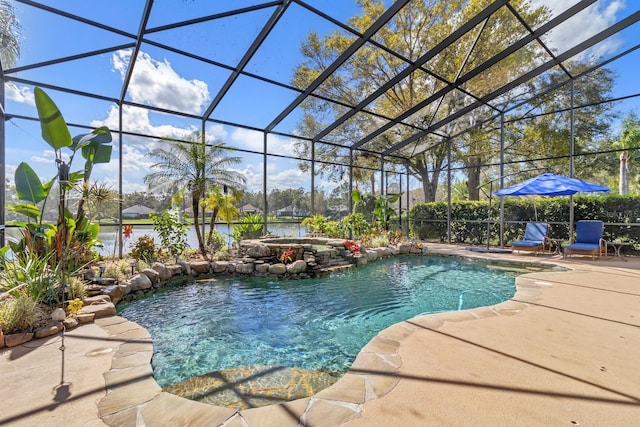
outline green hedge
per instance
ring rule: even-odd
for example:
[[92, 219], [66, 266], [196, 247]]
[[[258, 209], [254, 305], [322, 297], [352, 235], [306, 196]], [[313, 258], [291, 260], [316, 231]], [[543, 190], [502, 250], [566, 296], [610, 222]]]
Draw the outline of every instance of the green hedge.
[[[627, 196], [613, 195], [609, 196], [574, 196], [574, 221], [583, 219], [602, 220], [605, 224], [605, 239], [610, 241], [618, 240], [632, 243], [636, 248], [640, 247], [640, 226], [626, 225], [633, 223], [640, 224], [640, 195]], [[538, 221], [548, 222], [551, 226], [550, 237], [569, 240], [569, 197], [538, 197], [534, 198], [524, 197], [506, 197], [504, 201], [504, 216], [505, 224], [503, 241], [507, 244], [511, 241], [522, 237], [524, 228], [527, 222], [535, 221], [537, 211]], [[452, 203], [451, 218], [452, 243], [486, 244], [488, 209], [488, 201], [461, 201]], [[447, 233], [447, 204], [443, 202], [419, 204], [412, 208], [409, 214], [410, 230], [412, 234], [423, 240], [433, 240], [446, 241]], [[491, 243], [496, 244], [499, 240], [499, 226], [500, 198], [495, 198], [492, 202], [491, 215], [492, 224], [490, 232]]]

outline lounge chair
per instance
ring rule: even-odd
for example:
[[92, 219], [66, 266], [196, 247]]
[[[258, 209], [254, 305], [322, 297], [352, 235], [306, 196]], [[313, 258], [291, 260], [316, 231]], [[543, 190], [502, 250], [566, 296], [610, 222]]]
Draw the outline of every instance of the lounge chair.
[[513, 251], [534, 251], [536, 255], [539, 253], [544, 253], [546, 248], [552, 249], [548, 238], [549, 228], [549, 224], [541, 222], [531, 222], [526, 224], [524, 236], [521, 240], [512, 241], [511, 246]]
[[602, 221], [592, 220], [582, 220], [576, 222], [576, 241], [564, 248], [564, 257], [575, 254], [584, 255], [591, 255], [594, 260], [596, 255], [599, 257], [607, 255], [607, 242], [603, 239], [604, 229], [604, 224]]

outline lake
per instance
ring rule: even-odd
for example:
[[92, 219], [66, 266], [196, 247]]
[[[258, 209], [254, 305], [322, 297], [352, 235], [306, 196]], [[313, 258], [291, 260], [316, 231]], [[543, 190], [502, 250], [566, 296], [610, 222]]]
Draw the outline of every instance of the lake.
[[[274, 224], [268, 224], [268, 230], [271, 234], [279, 236], [296, 237], [304, 237], [306, 234], [306, 227], [302, 226], [298, 223]], [[118, 231], [118, 226], [106, 226], [102, 225], [98, 238], [103, 242], [103, 247], [98, 249], [99, 254], [105, 256], [114, 254], [114, 243], [116, 239]], [[158, 234], [151, 225], [134, 225], [132, 235], [124, 242], [123, 249], [123, 253], [128, 253], [132, 244], [136, 242], [140, 236], [147, 235], [153, 238], [157, 246], [161, 244]], [[216, 229], [227, 241], [228, 246], [234, 241], [230, 235], [232, 232], [231, 226], [224, 224], [216, 224]], [[187, 234], [187, 242], [192, 249], [196, 249], [198, 245], [196, 233], [194, 227], [190, 227]], [[205, 228], [205, 234], [209, 229], [208, 224]]]

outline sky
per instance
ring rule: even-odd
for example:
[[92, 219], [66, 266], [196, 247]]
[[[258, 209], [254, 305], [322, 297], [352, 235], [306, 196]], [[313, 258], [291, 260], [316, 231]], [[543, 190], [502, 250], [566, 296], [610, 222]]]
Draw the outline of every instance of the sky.
[[[229, 74], [227, 69], [199, 62], [145, 43], [141, 48], [126, 98], [135, 103], [199, 114], [206, 109]], [[22, 27], [22, 53], [17, 67], [127, 43], [132, 40], [121, 35], [98, 30], [62, 17], [53, 17], [27, 5], [15, 2], [16, 13]], [[199, 24], [197, 30], [187, 27], [171, 31], [157, 31], [146, 36], [155, 42], [168, 44], [234, 67], [274, 9], [265, 9], [250, 14]], [[132, 49], [123, 49], [44, 68], [19, 71], [15, 76], [111, 97], [119, 97]], [[323, 34], [336, 29], [332, 24], [314, 16], [294, 3], [265, 43], [247, 65], [246, 70], [288, 84], [300, 57], [300, 44], [310, 30]], [[234, 121], [249, 126], [264, 127], [298, 94], [246, 77], [240, 77], [239, 81], [223, 99], [213, 117], [222, 121]], [[46, 181], [56, 175], [53, 151], [41, 138], [38, 123], [14, 118], [6, 123], [6, 176], [12, 182], [15, 169], [20, 162], [27, 161]], [[563, 46], [579, 42], [634, 12], [639, 6], [631, 0], [601, 0], [560, 27], [544, 41], [562, 53]], [[131, 33], [137, 32], [144, 0], [118, 0], [81, 2], [70, 0], [50, 0], [41, 2]], [[161, 137], [181, 138], [200, 129], [200, 122], [194, 119], [172, 116], [135, 107], [124, 107], [123, 113], [124, 130]], [[48, 90], [69, 124], [118, 127], [119, 113], [114, 103]], [[143, 179], [154, 161], [145, 154], [159, 143], [156, 138], [125, 136], [122, 149], [123, 192], [147, 191]], [[221, 12], [227, 3], [196, 0], [157, 0], [149, 21], [151, 27]], [[301, 171], [296, 160], [271, 156], [267, 162], [268, 188], [310, 188], [310, 177]], [[205, 132], [222, 140], [229, 146], [257, 152], [263, 149], [263, 133], [210, 122]], [[6, 112], [15, 115], [36, 116], [33, 98], [33, 87], [10, 82], [5, 84]], [[638, 54], [633, 54], [609, 66], [619, 75], [612, 96], [621, 96], [640, 93], [640, 83], [631, 70], [637, 68]], [[640, 25], [636, 25], [590, 50], [589, 55], [608, 57], [640, 41]], [[247, 190], [262, 191], [263, 158], [262, 154], [241, 154], [243, 161], [236, 169], [247, 177]], [[330, 1], [312, 0], [308, 4], [343, 21], [359, 12], [353, 0]], [[118, 145], [116, 140], [111, 164], [96, 166], [92, 178], [118, 189]], [[267, 153], [279, 155], [294, 155], [294, 142], [278, 135], [268, 135]], [[546, 5], [556, 15], [574, 4], [576, 0], [533, 0], [533, 5]], [[291, 134], [300, 116], [298, 109], [274, 129]], [[619, 104], [620, 110], [640, 112], [636, 99]], [[315, 185], [329, 192], [336, 184], [318, 178]], [[247, 0], [233, 1], [234, 9], [260, 3]], [[71, 126], [72, 135], [87, 133], [84, 129]], [[76, 163], [72, 169], [79, 169], [82, 164]]]

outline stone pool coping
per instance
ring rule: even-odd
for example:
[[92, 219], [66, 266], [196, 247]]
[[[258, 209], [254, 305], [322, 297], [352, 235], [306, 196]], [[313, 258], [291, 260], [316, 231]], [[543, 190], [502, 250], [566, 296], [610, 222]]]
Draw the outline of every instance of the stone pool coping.
[[[516, 295], [510, 300], [491, 307], [428, 315], [395, 324], [382, 331], [362, 349], [349, 372], [335, 384], [312, 397], [277, 405], [240, 411], [198, 403], [163, 392], [154, 380], [150, 364], [153, 349], [150, 334], [138, 325], [120, 317], [97, 319], [96, 323], [106, 345], [103, 358], [111, 356], [110, 368], [102, 370], [104, 378], [101, 398], [83, 402], [84, 413], [95, 413], [93, 422], [67, 425], [101, 425], [122, 426], [137, 425], [156, 426], [173, 425], [278, 426], [441, 425], [466, 425], [543, 424], [557, 414], [566, 424], [570, 421], [596, 425], [605, 417], [606, 425], [623, 425], [620, 420], [640, 419], [640, 398], [637, 387], [640, 381], [635, 355], [640, 353], [640, 260], [632, 259], [625, 263], [615, 260], [588, 261], [580, 258], [562, 259], [558, 257], [469, 253], [461, 247], [429, 244], [429, 252], [474, 258], [532, 263], [542, 265], [562, 265], [573, 270], [565, 273], [536, 272], [518, 277]], [[463, 341], [499, 338], [505, 349], [491, 352], [485, 344], [491, 362], [508, 368], [514, 357], [506, 353], [519, 346], [527, 348], [527, 357], [543, 357], [545, 362], [526, 364], [505, 379], [500, 369], [489, 372], [474, 365], [473, 352], [462, 349], [442, 338], [473, 330], [472, 337], [458, 337]], [[580, 370], [587, 371], [588, 381], [573, 381], [568, 391], [547, 393], [550, 397], [537, 395], [532, 389], [552, 387], [565, 370], [573, 372], [568, 378], [580, 376]], [[548, 329], [566, 327], [571, 335], [531, 335], [531, 340], [539, 345], [529, 345], [520, 323], [525, 319]], [[25, 409], [25, 416], [11, 418], [16, 425], [33, 425], [34, 419], [47, 420], [45, 412]], [[582, 332], [567, 318], [577, 311], [586, 311], [579, 320], [588, 320], [591, 327]], [[576, 401], [578, 415], [564, 415], [553, 403], [564, 400], [568, 405]], [[481, 388], [468, 385], [478, 376], [489, 382], [499, 379], [507, 384]], [[543, 364], [554, 378], [537, 379]], [[19, 386], [19, 377], [12, 377], [6, 383], [4, 373], [0, 372], [4, 384]], [[580, 399], [579, 395], [592, 396], [594, 388], [605, 397]], [[535, 410], [523, 408], [513, 399], [535, 405]], [[43, 346], [57, 358], [56, 347]], [[555, 351], [551, 358], [545, 354], [547, 346]], [[455, 359], [461, 365], [452, 367], [447, 359]], [[607, 337], [615, 335], [618, 341], [609, 344]], [[567, 344], [567, 340], [582, 351], [576, 352]], [[596, 375], [591, 372], [594, 363], [599, 366]], [[530, 389], [533, 398], [519, 389]], [[33, 407], [35, 402], [24, 402], [26, 407]], [[500, 400], [513, 395], [507, 404]], [[484, 345], [475, 343], [474, 351]], [[87, 325], [73, 332], [81, 333]], [[573, 307], [575, 301], [583, 308]], [[485, 409], [473, 411], [474, 406]]]

